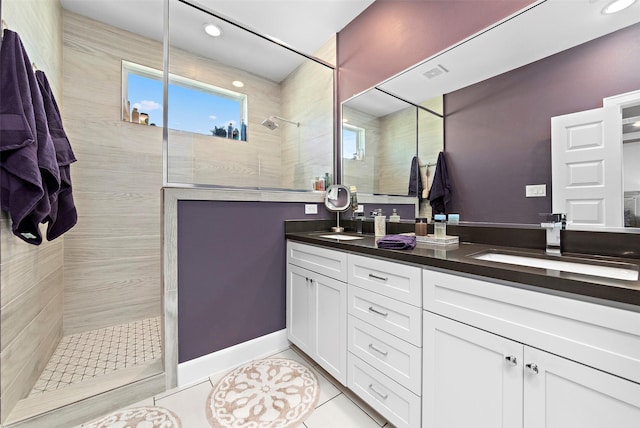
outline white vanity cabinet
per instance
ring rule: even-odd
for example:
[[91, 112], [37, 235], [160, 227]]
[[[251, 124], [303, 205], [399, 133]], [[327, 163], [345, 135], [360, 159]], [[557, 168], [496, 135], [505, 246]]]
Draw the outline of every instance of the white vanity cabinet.
[[286, 319], [288, 339], [311, 357], [332, 376], [345, 386], [347, 382], [346, 374], [347, 360], [347, 315], [346, 254], [341, 252], [292, 242], [287, 243], [287, 290]]
[[421, 426], [422, 364], [422, 296], [421, 271], [419, 267], [362, 256], [349, 254], [347, 259], [348, 269], [348, 377], [347, 386], [398, 428], [415, 428]]
[[605, 306], [430, 270], [423, 270], [424, 291], [423, 428], [500, 427], [549, 428], [572, 427], [636, 427], [640, 418], [640, 313]]

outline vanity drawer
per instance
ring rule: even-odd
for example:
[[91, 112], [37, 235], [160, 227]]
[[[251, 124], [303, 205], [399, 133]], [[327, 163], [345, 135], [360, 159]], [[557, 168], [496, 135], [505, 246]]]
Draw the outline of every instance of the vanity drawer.
[[350, 255], [348, 261], [348, 282], [350, 283], [389, 297], [415, 306], [421, 307], [422, 302], [421, 269], [417, 267], [391, 262], [369, 257], [365, 257], [354, 255]]
[[395, 426], [399, 428], [419, 428], [421, 421], [421, 400], [419, 396], [414, 394], [349, 352], [348, 357], [348, 379], [347, 386]]
[[287, 241], [287, 263], [302, 267], [314, 272], [345, 282], [347, 277], [347, 257], [346, 253], [319, 247]]
[[348, 323], [348, 350], [355, 355], [375, 368], [386, 374], [417, 395], [421, 395], [421, 362], [422, 353], [420, 348], [368, 324], [353, 316], [349, 316]]
[[422, 346], [422, 310], [419, 308], [349, 284], [348, 289], [348, 313], [364, 321], [414, 345], [420, 347]]

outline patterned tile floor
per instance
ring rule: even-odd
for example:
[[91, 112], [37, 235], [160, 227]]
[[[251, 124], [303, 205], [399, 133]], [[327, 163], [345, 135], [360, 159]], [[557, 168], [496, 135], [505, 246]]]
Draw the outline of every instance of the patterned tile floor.
[[[311, 359], [296, 348], [290, 348], [271, 357], [292, 359], [309, 367], [314, 373], [318, 379], [320, 390], [320, 396], [314, 412], [302, 423], [294, 428], [396, 428], [352, 392], [343, 386], [320, 367]], [[127, 407], [131, 408], [145, 406], [157, 406], [167, 409], [175, 414], [180, 419], [182, 428], [211, 428], [211, 424], [208, 420], [206, 413], [207, 401], [212, 388], [229, 371], [225, 371], [213, 374], [197, 383], [183, 388], [178, 388], [161, 393]], [[80, 427], [90, 427], [92, 422], [87, 422]], [[166, 428], [177, 428], [172, 423]]]
[[49, 362], [29, 395], [37, 394], [57, 389], [120, 369], [142, 364], [161, 357], [161, 338], [160, 317], [139, 320], [134, 322], [66, 336], [62, 338]]

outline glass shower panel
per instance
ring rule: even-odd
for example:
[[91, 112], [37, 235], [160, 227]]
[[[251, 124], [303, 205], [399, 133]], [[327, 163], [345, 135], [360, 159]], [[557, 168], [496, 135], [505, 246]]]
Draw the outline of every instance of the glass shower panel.
[[[230, 187], [310, 190], [309, 183], [312, 175], [331, 171], [333, 138], [333, 69], [215, 16], [212, 12], [176, 0], [170, 2], [168, 69], [169, 73], [167, 171], [168, 185], [179, 184]], [[187, 81], [192, 88], [208, 95], [210, 100], [194, 106], [197, 98], [180, 96], [171, 91], [172, 78]], [[222, 36], [213, 38], [204, 31], [205, 24], [213, 24], [221, 29]], [[214, 97], [236, 100], [232, 106], [214, 101]]]

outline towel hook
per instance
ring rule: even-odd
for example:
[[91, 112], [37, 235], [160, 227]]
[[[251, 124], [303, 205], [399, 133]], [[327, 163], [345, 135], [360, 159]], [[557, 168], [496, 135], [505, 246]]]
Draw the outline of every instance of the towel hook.
[[9, 27], [7, 23], [3, 18], [1, 21], [2, 26], [2, 30], [7, 29], [9, 29]]
[[32, 68], [34, 72], [38, 70], [38, 69], [35, 62], [32, 62]]

